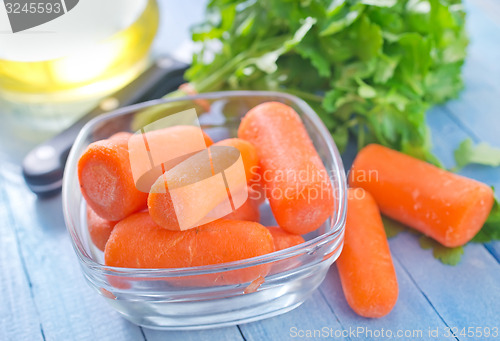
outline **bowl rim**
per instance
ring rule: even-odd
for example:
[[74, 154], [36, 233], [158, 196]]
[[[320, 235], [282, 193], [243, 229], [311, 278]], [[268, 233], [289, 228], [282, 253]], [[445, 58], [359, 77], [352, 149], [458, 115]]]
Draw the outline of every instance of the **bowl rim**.
[[[346, 176], [342, 160], [337, 147], [331, 135], [322, 121], [312, 108], [303, 100], [293, 95], [287, 93], [274, 91], [240, 91], [226, 91], [212, 92], [169, 99], [165, 98], [148, 101], [133, 105], [127, 106], [99, 116], [86, 123], [79, 133], [68, 156], [63, 176], [62, 195], [63, 212], [66, 228], [71, 237], [72, 245], [81, 263], [88, 268], [106, 275], [121, 277], [146, 277], [150, 278], [159, 277], [174, 277], [191, 276], [229, 271], [285, 260], [304, 253], [313, 253], [323, 245], [341, 236], [344, 232], [347, 207], [347, 191]], [[337, 209], [330, 222], [331, 230], [303, 243], [290, 248], [255, 257], [226, 263], [182, 268], [126, 268], [109, 266], [96, 262], [81, 245], [80, 237], [74, 235], [72, 230], [76, 230], [71, 219], [68, 199], [70, 195], [69, 190], [70, 173], [75, 172], [80, 155], [76, 155], [77, 151], [91, 131], [93, 127], [101, 123], [151, 106], [169, 103], [187, 101], [193, 101], [201, 99], [220, 99], [229, 97], [265, 97], [286, 99], [299, 107], [318, 130], [322, 139], [326, 140], [328, 149], [335, 161], [334, 169], [329, 170], [337, 175], [338, 188], [334, 205]]]

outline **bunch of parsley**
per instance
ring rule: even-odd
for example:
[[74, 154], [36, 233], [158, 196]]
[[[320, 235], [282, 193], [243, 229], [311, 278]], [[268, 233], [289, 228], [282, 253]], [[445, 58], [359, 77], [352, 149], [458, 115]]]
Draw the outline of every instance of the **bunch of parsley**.
[[459, 0], [253, 0], [213, 0], [208, 4], [206, 21], [193, 29], [193, 40], [201, 43], [203, 49], [195, 55], [187, 76], [192, 86], [199, 92], [236, 89], [277, 90], [294, 94], [305, 100], [313, 107], [332, 133], [340, 150], [344, 149], [350, 132], [356, 135], [359, 147], [373, 141], [428, 161], [438, 163], [430, 151], [430, 134], [425, 122], [425, 112], [430, 106], [456, 96], [462, 88], [461, 69], [466, 54], [467, 38], [464, 25], [465, 16]]

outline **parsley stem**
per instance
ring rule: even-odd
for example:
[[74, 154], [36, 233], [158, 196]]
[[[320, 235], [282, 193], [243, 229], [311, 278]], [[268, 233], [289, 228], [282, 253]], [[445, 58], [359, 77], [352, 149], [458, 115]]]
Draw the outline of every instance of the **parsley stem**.
[[305, 100], [313, 101], [321, 103], [323, 102], [324, 96], [319, 95], [304, 91], [296, 89], [284, 89], [282, 90], [288, 93], [299, 97]]

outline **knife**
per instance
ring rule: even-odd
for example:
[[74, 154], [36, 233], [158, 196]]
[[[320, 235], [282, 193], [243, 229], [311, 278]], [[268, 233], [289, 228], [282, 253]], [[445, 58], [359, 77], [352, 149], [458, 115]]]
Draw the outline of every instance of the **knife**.
[[70, 150], [81, 128], [90, 120], [104, 113], [118, 108], [145, 101], [159, 98], [172, 91], [176, 90], [184, 81], [184, 71], [190, 66], [169, 56], [161, 56], [151, 66], [133, 81], [115, 93], [102, 99], [97, 107], [92, 110], [66, 129], [54, 137], [31, 150], [24, 159], [22, 165], [22, 172], [29, 189], [40, 196], [48, 196], [58, 193], [62, 186], [62, 181], [65, 164]]

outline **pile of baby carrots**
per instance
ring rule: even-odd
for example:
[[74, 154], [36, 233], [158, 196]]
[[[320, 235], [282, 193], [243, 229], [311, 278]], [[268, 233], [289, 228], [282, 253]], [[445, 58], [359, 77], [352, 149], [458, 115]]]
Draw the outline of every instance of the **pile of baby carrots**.
[[[199, 266], [230, 262], [262, 255], [305, 242], [301, 235], [315, 230], [324, 223], [333, 211], [332, 189], [326, 169], [317, 153], [299, 116], [290, 106], [271, 102], [262, 104], [250, 110], [242, 120], [237, 137], [215, 143], [204, 133], [203, 139], [209, 153], [201, 152], [166, 164], [148, 192], [140, 191], [134, 179], [130, 159], [132, 133], [120, 132], [107, 139], [92, 143], [79, 159], [78, 173], [81, 190], [87, 204], [87, 220], [90, 237], [94, 244], [103, 251], [106, 265], [131, 268], [173, 268]], [[210, 177], [216, 170], [230, 165], [227, 161], [232, 155], [223, 146], [239, 151], [243, 163], [248, 196], [244, 203], [222, 218], [203, 224], [198, 223], [226, 197], [229, 189], [221, 190], [209, 184], [197, 187], [196, 182]], [[175, 126], [144, 133], [150, 149], [161, 147], [179, 148], [195, 141], [198, 130], [192, 126]], [[259, 208], [267, 196], [272, 210], [279, 226], [265, 227], [260, 224]], [[176, 197], [176, 205], [183, 207], [182, 218], [190, 224], [188, 230], [180, 222], [171, 195], [173, 187], [189, 186], [185, 194]], [[252, 279], [266, 275], [268, 268], [262, 266]], [[288, 173], [308, 172], [310, 176], [282, 176]], [[249, 276], [241, 276], [240, 272], [234, 281], [248, 280]], [[309, 199], [309, 191], [315, 191], [316, 199]], [[201, 162], [208, 157], [211, 162]]]
[[[276, 102], [267, 102], [254, 107], [243, 118], [238, 130], [238, 137], [214, 143], [208, 135], [203, 136], [210, 160], [209, 166], [200, 166], [201, 155], [195, 154], [166, 165], [148, 192], [138, 190], [131, 170], [128, 140], [133, 134], [122, 132], [90, 145], [78, 161], [78, 174], [82, 193], [87, 203], [87, 223], [92, 242], [103, 251], [106, 265], [130, 268], [179, 268], [224, 263], [258, 256], [297, 245], [305, 241], [301, 236], [319, 228], [332, 213], [335, 199], [328, 174], [298, 114], [289, 106]], [[487, 185], [457, 175], [379, 145], [369, 145], [360, 151], [349, 174], [348, 208], [343, 251], [337, 262], [343, 289], [348, 303], [357, 314], [367, 317], [380, 317], [389, 313], [397, 302], [398, 284], [380, 212], [422, 232], [449, 247], [466, 244], [481, 229], [493, 205], [493, 191]], [[174, 184], [191, 184], [190, 173], [214, 175], [214, 164], [221, 163], [228, 157], [221, 145], [239, 150], [245, 170], [248, 197], [243, 204], [224, 217], [204, 224], [198, 224], [226, 195], [226, 191], [194, 191], [183, 198], [185, 214], [190, 220], [190, 228], [184, 229], [178, 220], [168, 187]], [[147, 141], [158, 146], [189, 143], [194, 137], [192, 126], [176, 126], [148, 133]], [[265, 277], [269, 267], [258, 267], [251, 271], [239, 272], [233, 277], [219, 283], [243, 283]], [[279, 226], [265, 227], [260, 224], [259, 207], [266, 198]]]
[[398, 295], [398, 286], [393, 264], [382, 222], [380, 212], [391, 218], [417, 230], [448, 247], [454, 247], [463, 245], [470, 241], [479, 231], [488, 217], [494, 202], [494, 191], [485, 184], [444, 170], [422, 161], [379, 145], [372, 144], [365, 147], [358, 153], [350, 171], [347, 219], [343, 251], [337, 263], [344, 293], [351, 308], [362, 317], [381, 317], [389, 313], [395, 305]]

